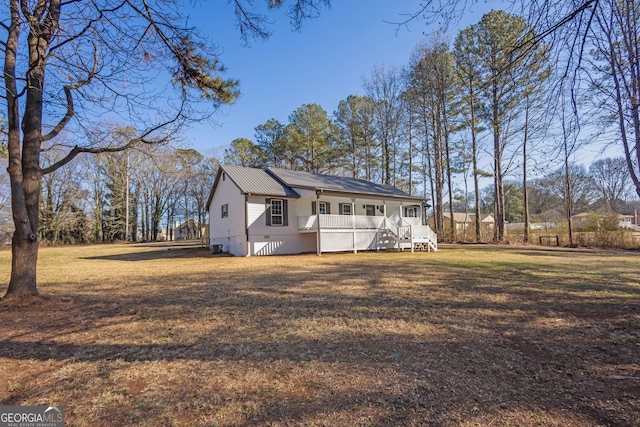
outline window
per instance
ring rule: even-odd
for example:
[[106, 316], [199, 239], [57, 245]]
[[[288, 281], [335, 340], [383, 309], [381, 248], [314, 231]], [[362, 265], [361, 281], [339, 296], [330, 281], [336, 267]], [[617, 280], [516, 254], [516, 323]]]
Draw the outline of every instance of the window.
[[221, 206], [221, 217], [224, 218], [228, 217], [228, 204], [225, 204]]
[[279, 199], [271, 199], [271, 226], [283, 226], [283, 201]]
[[340, 205], [340, 213], [343, 215], [352, 215], [352, 206], [351, 204], [343, 203], [341, 204]]
[[265, 201], [265, 208], [266, 226], [288, 226], [288, 201], [281, 199], [271, 199], [267, 198]]
[[375, 210], [375, 206], [373, 205], [366, 205], [365, 208], [367, 217], [368, 216], [375, 216], [376, 214]]
[[419, 208], [415, 207], [405, 207], [404, 210], [404, 216], [407, 217], [418, 217], [417, 210]]
[[[328, 202], [320, 201], [319, 204], [319, 214], [325, 214], [327, 215], [331, 213], [330, 207], [330, 203]], [[312, 215], [316, 215], [316, 203], [314, 200], [312, 203]]]

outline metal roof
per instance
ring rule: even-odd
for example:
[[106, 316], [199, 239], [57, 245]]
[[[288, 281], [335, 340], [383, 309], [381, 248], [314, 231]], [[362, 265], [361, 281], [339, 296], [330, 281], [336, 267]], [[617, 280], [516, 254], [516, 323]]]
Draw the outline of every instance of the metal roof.
[[376, 197], [387, 197], [407, 200], [422, 201], [424, 198], [412, 196], [394, 187], [373, 183], [365, 180], [341, 177], [275, 168], [261, 169], [227, 165], [221, 165], [206, 205], [210, 205], [214, 192], [221, 179], [230, 179], [239, 189], [244, 194], [297, 198], [301, 197], [293, 188], [297, 188], [328, 192], [358, 195], [366, 195]]
[[276, 179], [266, 171], [262, 169], [225, 165], [219, 167], [224, 174], [235, 183], [243, 194], [275, 196], [299, 198], [299, 194], [281, 182]]
[[406, 199], [422, 200], [422, 198], [412, 196], [394, 187], [373, 183], [366, 180], [341, 177], [275, 168], [268, 168], [267, 171], [274, 176], [284, 184], [290, 187], [325, 191], [332, 192], [356, 194], [363, 194], [380, 197], [381, 196]]

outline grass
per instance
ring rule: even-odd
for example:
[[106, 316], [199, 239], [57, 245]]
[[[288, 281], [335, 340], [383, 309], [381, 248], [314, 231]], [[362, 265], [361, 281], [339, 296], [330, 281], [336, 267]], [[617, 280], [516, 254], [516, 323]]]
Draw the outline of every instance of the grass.
[[[0, 405], [63, 405], [68, 426], [290, 426], [422, 425], [457, 426], [637, 426], [640, 416], [640, 253], [481, 246], [449, 246], [436, 253], [374, 253], [241, 258], [210, 256], [206, 250], [186, 245], [139, 244], [42, 249], [39, 267], [40, 297], [0, 302]], [[0, 283], [8, 283], [10, 252], [0, 252]]]

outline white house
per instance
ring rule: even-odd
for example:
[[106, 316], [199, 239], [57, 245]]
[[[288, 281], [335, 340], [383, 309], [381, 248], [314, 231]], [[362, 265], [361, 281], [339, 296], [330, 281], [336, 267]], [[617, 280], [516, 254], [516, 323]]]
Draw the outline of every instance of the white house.
[[190, 218], [189, 220], [175, 226], [173, 232], [173, 236], [174, 240], [196, 239], [200, 238], [201, 228], [196, 220]]
[[286, 254], [335, 252], [364, 250], [424, 248], [428, 250], [437, 250], [437, 237], [423, 219], [424, 200], [410, 195], [392, 187], [372, 183], [368, 181], [273, 168], [260, 169], [220, 165], [208, 202], [210, 218], [210, 244], [212, 249], [240, 256]]
[[[462, 232], [466, 230], [468, 231], [475, 228], [475, 213], [471, 213], [453, 212], [454, 225], [456, 232]], [[495, 222], [493, 214], [483, 214], [480, 220], [482, 226], [491, 230], [493, 230]], [[444, 212], [443, 215], [445, 221], [444, 225], [447, 226], [450, 224], [451, 212]]]

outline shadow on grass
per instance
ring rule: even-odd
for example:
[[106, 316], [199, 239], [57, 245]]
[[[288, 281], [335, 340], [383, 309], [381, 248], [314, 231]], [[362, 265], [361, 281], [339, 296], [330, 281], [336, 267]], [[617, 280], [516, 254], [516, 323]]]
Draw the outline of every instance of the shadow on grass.
[[196, 258], [212, 258], [207, 248], [188, 246], [184, 247], [178, 246], [171, 246], [166, 248], [155, 250], [130, 253], [108, 255], [88, 257], [81, 258], [87, 260], [97, 260], [120, 261], [144, 261], [164, 259], [187, 258], [191, 259]]
[[[282, 257], [273, 269], [253, 268], [249, 260], [241, 260], [244, 268], [219, 274], [213, 262], [210, 271], [162, 277], [167, 285], [155, 290], [133, 289], [125, 296], [90, 294], [91, 284], [77, 285], [77, 293], [51, 299], [50, 313], [22, 334], [13, 334], [8, 326], [0, 343], [0, 358], [5, 360], [100, 364], [197, 363], [200, 370], [212, 366], [227, 370], [236, 364], [271, 375], [276, 365], [286, 364], [293, 369], [312, 372], [317, 382], [309, 386], [311, 398], [287, 396], [258, 383], [247, 424], [261, 425], [285, 421], [300, 423], [340, 411], [374, 411], [373, 420], [355, 419], [353, 424], [456, 424], [454, 417], [488, 423], [506, 410], [564, 414], [573, 424], [631, 426], [640, 416], [640, 356], [637, 345], [640, 339], [640, 287], [628, 275], [629, 264], [618, 270], [614, 265], [607, 271], [590, 270], [589, 258], [571, 271], [565, 266], [544, 266], [538, 261], [502, 261], [498, 258], [465, 268], [428, 254], [393, 259], [396, 254], [326, 257]], [[339, 376], [342, 369], [355, 380], [352, 385], [336, 387], [323, 376]], [[34, 391], [30, 388], [11, 392], [2, 404], [19, 404]], [[228, 387], [220, 394], [248, 406], [245, 392]], [[25, 313], [8, 307], [3, 319], [18, 326]], [[186, 386], [171, 393], [188, 395], [196, 392]], [[30, 332], [43, 333], [38, 339], [30, 338]], [[159, 258], [174, 255], [152, 251]], [[515, 419], [517, 424], [527, 425], [527, 419]], [[225, 405], [209, 402], [221, 411]]]
[[[216, 366], [240, 363], [248, 369], [269, 372], [272, 365], [288, 365], [304, 369], [320, 368], [312, 399], [278, 396], [265, 387], [264, 394], [256, 390], [250, 401], [263, 408], [253, 407], [253, 414], [248, 418], [260, 425], [283, 421], [302, 422], [315, 414], [329, 414], [344, 410], [351, 411], [373, 406], [383, 412], [373, 421], [375, 425], [421, 424], [447, 425], [460, 414], [468, 418], [481, 411], [485, 417], [509, 409], [523, 408], [524, 414], [536, 410], [548, 415], [558, 411], [579, 421], [576, 426], [588, 421], [598, 425], [633, 426], [625, 417], [636, 417], [638, 381], [621, 381], [605, 377], [589, 378], [594, 360], [586, 361], [589, 356], [586, 352], [579, 355], [582, 360], [576, 365], [575, 342], [557, 342], [554, 349], [545, 353], [526, 343], [526, 338], [519, 340], [478, 335], [471, 339], [462, 335], [434, 341], [419, 340], [414, 337], [381, 334], [370, 338], [345, 337], [328, 340], [301, 340], [290, 342], [216, 342], [213, 338], [186, 345], [173, 343], [140, 345], [130, 344], [81, 345], [34, 342], [28, 343], [2, 342], [0, 357], [28, 361], [62, 361], [75, 364], [98, 363], [104, 373], [123, 364], [170, 363], [196, 360], [204, 371], [211, 362]], [[359, 386], [363, 379], [346, 388], [332, 388], [324, 383], [325, 370], [334, 370], [336, 375], [344, 368], [366, 378], [378, 379], [378, 387]], [[10, 398], [1, 400], [4, 405], [20, 404], [32, 391], [18, 390]], [[227, 400], [243, 401], [248, 398], [241, 389], [234, 392], [233, 386], [226, 386]], [[613, 397], [618, 404], [626, 407], [624, 417], [620, 417], [619, 408], [604, 405]], [[193, 375], [192, 367], [186, 367], [185, 375]], [[73, 389], [82, 388], [80, 384], [72, 383]], [[174, 394], [180, 392], [168, 384]], [[570, 350], [560, 353], [560, 347]], [[613, 360], [601, 360], [602, 365]], [[87, 382], [96, 382], [91, 378], [86, 378]], [[145, 399], [143, 394], [134, 399]], [[209, 375], [217, 376], [214, 369]], [[187, 388], [186, 394], [195, 392]]]

